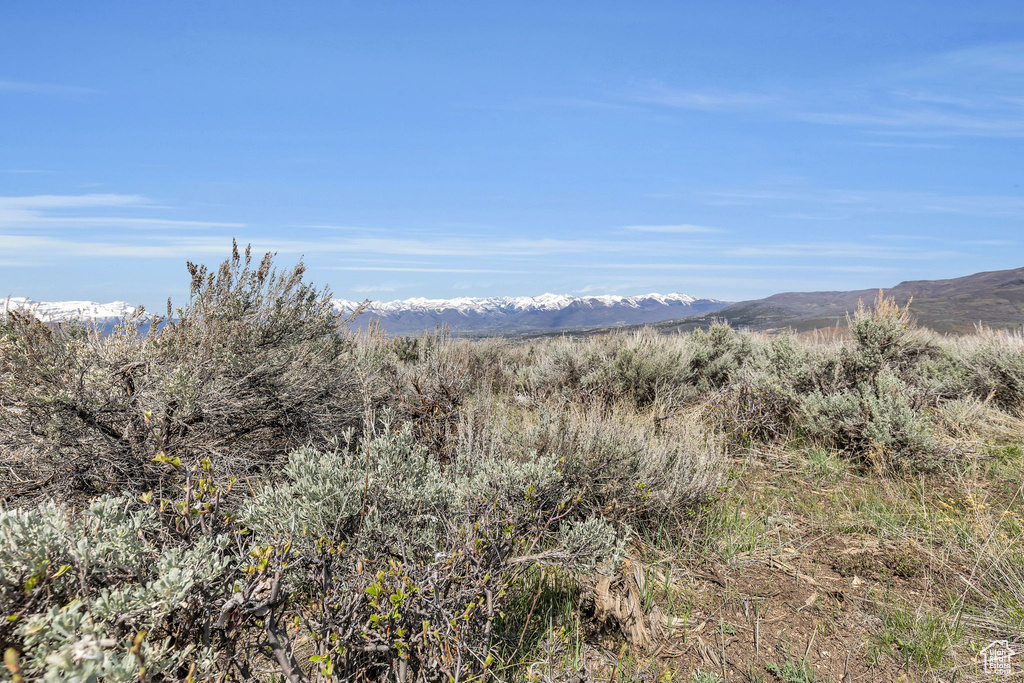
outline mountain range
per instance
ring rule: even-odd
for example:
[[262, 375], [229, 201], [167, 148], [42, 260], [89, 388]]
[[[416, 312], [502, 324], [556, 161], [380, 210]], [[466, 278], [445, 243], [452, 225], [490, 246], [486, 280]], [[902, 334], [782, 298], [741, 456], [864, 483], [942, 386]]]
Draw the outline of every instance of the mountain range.
[[[376, 323], [388, 334], [415, 334], [445, 326], [459, 334], [507, 334], [581, 328], [613, 327], [649, 323], [714, 311], [727, 306], [729, 302], [696, 298], [683, 294], [651, 294], [640, 296], [584, 296], [545, 294], [535, 297], [508, 297], [437, 299], [415, 298], [405, 300], [367, 303], [351, 323], [353, 327], [364, 329]], [[46, 324], [72, 319], [95, 324], [108, 331], [124, 316], [132, 312], [134, 307], [124, 302], [99, 303], [78, 301], [58, 302], [37, 302], [27, 298], [12, 297], [0, 302], [0, 312], [11, 309], [31, 311]], [[363, 306], [358, 302], [335, 298], [332, 303], [339, 313], [347, 315]]]
[[[449, 326], [453, 332], [477, 334], [534, 332], [581, 328], [614, 327], [647, 323], [716, 311], [727, 306], [729, 302], [707, 299], [699, 299], [683, 294], [674, 293], [665, 295], [653, 294], [638, 296], [583, 296], [545, 294], [534, 297], [509, 297], [434, 299], [416, 298], [385, 302], [371, 302], [353, 322], [356, 327], [364, 328], [375, 321], [389, 334], [410, 334], [433, 330], [439, 325]], [[359, 306], [357, 302], [339, 299], [333, 302], [340, 312], [351, 312]]]
[[31, 312], [42, 322], [48, 324], [71, 320], [76, 320], [98, 325], [105, 329], [112, 329], [121, 319], [134, 311], [135, 307], [123, 301], [117, 301], [104, 304], [86, 301], [38, 302], [24, 297], [10, 297], [0, 300], [0, 315], [10, 310]]
[[[416, 298], [394, 301], [367, 303], [352, 324], [361, 329], [377, 323], [389, 334], [416, 334], [445, 325], [458, 334], [539, 334], [570, 330], [597, 332], [614, 328], [649, 325], [665, 333], [685, 332], [723, 321], [735, 327], [763, 330], [790, 329], [800, 331], [845, 326], [848, 314], [856, 310], [860, 301], [870, 304], [877, 296], [877, 288], [849, 291], [787, 292], [756, 300], [734, 303], [679, 294], [631, 296], [582, 296], [547, 294], [534, 297], [507, 297], [436, 299]], [[945, 333], [970, 333], [979, 324], [994, 328], [1010, 329], [1024, 327], [1024, 268], [979, 273], [954, 279], [905, 281], [882, 291], [902, 306], [912, 300], [910, 310], [918, 324]], [[135, 307], [120, 301], [103, 304], [83, 301], [41, 302], [12, 297], [0, 300], [0, 313], [11, 308], [32, 311], [45, 323], [74, 319], [97, 324], [107, 331]], [[339, 313], [350, 314], [363, 304], [337, 298], [332, 302]]]

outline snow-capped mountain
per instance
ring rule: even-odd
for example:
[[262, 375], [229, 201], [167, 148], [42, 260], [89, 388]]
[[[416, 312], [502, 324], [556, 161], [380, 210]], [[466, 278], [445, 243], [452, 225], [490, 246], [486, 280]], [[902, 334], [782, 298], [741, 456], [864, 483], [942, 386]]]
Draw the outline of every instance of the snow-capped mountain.
[[[436, 299], [416, 298], [383, 302], [372, 302], [354, 322], [356, 327], [365, 327], [376, 318], [387, 333], [406, 334], [433, 330], [438, 325], [447, 325], [455, 332], [512, 332], [601, 327], [648, 323], [711, 312], [724, 308], [729, 303], [712, 299], [699, 299], [683, 294], [628, 296], [605, 295], [579, 297], [546, 293], [535, 297], [507, 297]], [[339, 312], [347, 313], [356, 309], [358, 302], [338, 299], [333, 302]]]
[[0, 300], [0, 315], [10, 310], [33, 313], [43, 323], [52, 323], [73, 320], [98, 324], [106, 328], [115, 324], [134, 311], [135, 307], [125, 302], [117, 301], [103, 304], [87, 301], [40, 302], [21, 297], [11, 297]]
[[[414, 334], [433, 330], [439, 325], [446, 325], [456, 332], [498, 333], [605, 327], [651, 323], [717, 311], [730, 303], [711, 299], [697, 299], [684, 294], [629, 296], [610, 295], [577, 297], [569, 295], [544, 294], [536, 297], [507, 297], [436, 299], [419, 298], [371, 303], [353, 323], [355, 327], [366, 328], [373, 320], [379, 320], [382, 330], [392, 334]], [[107, 333], [125, 316], [133, 312], [135, 307], [125, 302], [100, 303], [85, 301], [41, 302], [19, 297], [0, 299], [0, 316], [8, 310], [31, 312], [46, 324], [72, 320], [98, 325]], [[339, 313], [348, 314], [360, 306], [359, 302], [336, 299], [332, 302]]]

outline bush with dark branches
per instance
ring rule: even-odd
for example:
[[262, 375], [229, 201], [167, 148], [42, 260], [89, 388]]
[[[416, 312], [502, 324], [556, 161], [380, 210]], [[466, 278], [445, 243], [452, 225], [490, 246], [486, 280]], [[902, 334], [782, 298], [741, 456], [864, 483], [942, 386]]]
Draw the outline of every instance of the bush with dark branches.
[[363, 407], [360, 380], [353, 360], [352, 341], [331, 304], [330, 292], [303, 282], [304, 265], [278, 273], [269, 253], [255, 266], [248, 248], [242, 256], [235, 247], [231, 257], [214, 272], [190, 262], [191, 296], [186, 305], [173, 311], [169, 300], [166, 315], [149, 318], [140, 310], [122, 322], [111, 336], [75, 323], [47, 327], [29, 314], [11, 313], [0, 325], [0, 462], [15, 473], [15, 482], [2, 496], [6, 500], [44, 494], [59, 497], [147, 489], [169, 473], [207, 457], [216, 463], [219, 474], [239, 475], [278, 463], [291, 449], [304, 444], [326, 444], [345, 428], [358, 425]]

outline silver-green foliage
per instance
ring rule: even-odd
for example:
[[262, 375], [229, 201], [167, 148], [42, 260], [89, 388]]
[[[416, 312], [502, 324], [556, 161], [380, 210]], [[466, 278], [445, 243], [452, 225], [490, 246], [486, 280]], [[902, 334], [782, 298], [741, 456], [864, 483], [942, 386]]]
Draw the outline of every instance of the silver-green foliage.
[[961, 342], [954, 347], [953, 354], [964, 369], [969, 388], [980, 399], [993, 402], [996, 406], [1010, 413], [1024, 414], [1024, 340], [1019, 336], [988, 333], [968, 341]]
[[558, 458], [546, 453], [516, 460], [504, 454], [455, 449], [446, 459], [417, 442], [410, 423], [394, 426], [386, 419], [376, 431], [356, 441], [350, 433], [343, 446], [329, 453], [307, 448], [292, 453], [280, 479], [260, 490], [240, 513], [257, 546], [286, 548], [288, 569], [281, 574], [288, 591], [321, 608], [307, 612], [308, 630], [319, 635], [313, 644], [317, 662], [328, 662], [335, 675], [380, 677], [408, 669], [419, 680], [444, 680], [481, 674], [498, 646], [491, 630], [508, 589], [527, 568], [538, 565], [556, 565], [566, 571], [592, 571], [596, 562], [621, 560], [623, 546], [619, 536], [606, 520], [589, 514], [561, 470]]
[[[353, 557], [431, 554], [445, 544], [442, 537], [464, 523], [478, 521], [483, 516], [502, 519], [519, 534], [540, 530], [547, 520], [541, 515], [571, 503], [582, 491], [563, 475], [564, 462], [549, 454], [521, 460], [458, 451], [445, 462], [416, 441], [410, 423], [394, 426], [387, 422], [379, 431], [354, 443], [349, 432], [346, 447], [328, 453], [305, 448], [293, 452], [283, 472], [283, 480], [264, 487], [242, 511], [241, 517], [254, 532], [257, 543], [288, 538], [311, 549], [317, 542], [344, 543]], [[595, 530], [594, 538], [602, 541], [588, 545], [588, 562], [611, 550], [614, 533], [598, 518], [575, 532], [572, 544], [580, 547], [579, 530], [585, 528]]]
[[0, 615], [16, 615], [14, 635], [21, 643], [24, 670], [33, 678], [56, 681], [137, 681], [144, 666], [148, 676], [180, 676], [183, 666], [196, 662], [198, 671], [210, 670], [213, 653], [192, 643], [173, 643], [166, 627], [176, 614], [200, 601], [199, 590], [214, 583], [228, 565], [221, 540], [203, 538], [186, 549], [158, 547], [151, 539], [158, 530], [156, 515], [150, 507], [135, 511], [128, 498], [100, 497], [76, 514], [49, 502], [33, 510], [0, 510]]
[[[539, 458], [555, 458], [566, 492], [577, 492], [574, 504], [578, 510], [636, 527], [682, 519], [688, 507], [705, 499], [720, 485], [725, 454], [723, 438], [698, 415], [689, 415], [673, 424], [671, 433], [665, 432], [655, 423], [638, 420], [633, 413], [608, 411], [597, 405], [585, 411], [546, 408], [524, 420], [517, 409], [491, 404], [491, 424], [486, 427], [475, 426], [475, 436], [486, 450], [516, 462]], [[468, 423], [463, 431], [471, 431]]]
[[800, 405], [803, 434], [813, 440], [862, 456], [880, 457], [885, 464], [926, 469], [935, 465], [934, 458], [937, 447], [933, 426], [926, 414], [913, 404], [916, 392], [890, 370], [884, 368], [873, 380], [863, 381], [849, 389], [828, 393], [815, 391], [803, 397]]

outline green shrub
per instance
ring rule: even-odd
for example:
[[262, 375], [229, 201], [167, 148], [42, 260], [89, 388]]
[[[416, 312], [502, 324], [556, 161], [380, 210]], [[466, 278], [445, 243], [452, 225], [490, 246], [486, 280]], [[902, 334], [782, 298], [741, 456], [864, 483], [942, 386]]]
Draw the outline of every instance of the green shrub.
[[910, 311], [911, 300], [902, 309], [893, 298], [887, 298], [880, 289], [873, 307], [868, 308], [860, 301], [857, 311], [849, 320], [850, 329], [856, 344], [856, 353], [848, 357], [852, 364], [851, 371], [873, 375], [887, 367], [900, 372], [936, 351], [936, 347], [928, 333], [914, 326]]
[[733, 442], [743, 445], [749, 445], [754, 442], [777, 443], [787, 438], [790, 434], [797, 416], [800, 399], [784, 370], [779, 373], [760, 370], [748, 370], [739, 374], [736, 380], [712, 398], [713, 414], [716, 421]]
[[612, 405], [624, 401], [638, 408], [644, 408], [657, 403], [678, 403], [689, 393], [684, 390], [686, 361], [685, 349], [679, 344], [658, 336], [648, 330], [628, 335], [619, 335], [603, 340], [597, 347], [590, 367], [580, 380], [581, 390], [606, 405]]
[[593, 571], [595, 564], [621, 552], [615, 531], [602, 518], [591, 516], [550, 455], [520, 462], [500, 457], [463, 457], [459, 453], [444, 461], [416, 441], [409, 424], [394, 429], [386, 420], [382, 429], [348, 448], [326, 453], [305, 449], [293, 452], [281, 480], [261, 490], [240, 514], [260, 546], [288, 547], [284, 583], [296, 597], [309, 631], [314, 634], [312, 662], [328, 663], [336, 675], [408, 675], [418, 680], [445, 680], [483, 674], [500, 650], [491, 630], [509, 588], [530, 566], [553, 564], [565, 571]]
[[1012, 414], [1024, 415], [1024, 344], [1019, 336], [1003, 335], [996, 333], [987, 333], [973, 339], [961, 341], [954, 348], [954, 355], [962, 366], [970, 391], [980, 399], [991, 402], [999, 408]]
[[584, 411], [548, 408], [524, 422], [517, 411], [498, 412], [487, 430], [512, 437], [488, 438], [477, 433], [474, 438], [492, 444], [492, 448], [516, 460], [535, 458], [554, 458], [567, 491], [575, 492], [578, 506], [591, 515], [602, 515], [623, 525], [677, 525], [691, 507], [703, 501], [720, 484], [725, 457], [724, 442], [711, 426], [704, 424], [700, 415], [689, 415], [675, 424], [673, 432], [656, 435], [656, 422], [638, 423], [637, 416], [604, 409], [598, 406]]
[[738, 333], [725, 324], [717, 324], [704, 331], [699, 329], [693, 332], [686, 341], [689, 354], [686, 372], [686, 382], [702, 391], [708, 391], [726, 386], [750, 357], [753, 352], [753, 343], [750, 335]]
[[938, 448], [933, 429], [926, 416], [913, 403], [915, 392], [889, 370], [883, 370], [873, 380], [863, 381], [852, 389], [829, 394], [814, 392], [803, 397], [800, 408], [800, 429], [805, 437], [818, 443], [845, 451], [859, 457], [899, 468], [917, 468], [930, 469], [937, 465]]
[[[304, 447], [292, 453], [284, 470], [238, 511], [236, 524], [216, 511], [217, 494], [203, 478], [178, 501], [159, 501], [139, 508], [124, 498], [99, 497], [77, 515], [50, 503], [35, 509], [0, 512], [0, 608], [17, 619], [4, 622], [1, 639], [13, 646], [27, 675], [48, 680], [167, 680], [218, 673], [248, 677], [267, 666], [296, 681], [319, 670], [338, 676], [396, 676], [429, 681], [485, 675], [498, 652], [509, 649], [491, 630], [511, 586], [536, 567], [552, 566], [569, 575], [616, 569], [625, 541], [606, 520], [589, 512], [596, 506], [564, 476], [552, 455], [518, 461], [501, 457], [453, 457], [444, 461], [416, 441], [410, 424], [394, 427], [385, 419], [381, 429], [359, 439], [350, 431], [346, 443], [327, 453]], [[220, 523], [202, 521], [212, 514]]]
[[511, 392], [543, 401], [557, 397], [562, 399], [582, 402], [592, 400], [594, 393], [600, 388], [590, 386], [590, 382], [585, 380], [603, 361], [605, 354], [603, 350], [611, 343], [618, 344], [619, 340], [592, 340], [580, 341], [562, 338], [554, 340], [543, 340], [533, 343], [519, 356], [517, 365], [510, 370]]
[[411, 423], [416, 440], [436, 454], [444, 456], [450, 449], [450, 435], [472, 381], [480, 379], [472, 375], [469, 367], [473, 354], [464, 341], [451, 339], [446, 331], [442, 330], [436, 334], [420, 337], [417, 346], [417, 358], [402, 360], [395, 354], [394, 340], [373, 336], [364, 339], [357, 352], [362, 375], [365, 379], [363, 385], [363, 399], [371, 408], [385, 411], [396, 420]]

